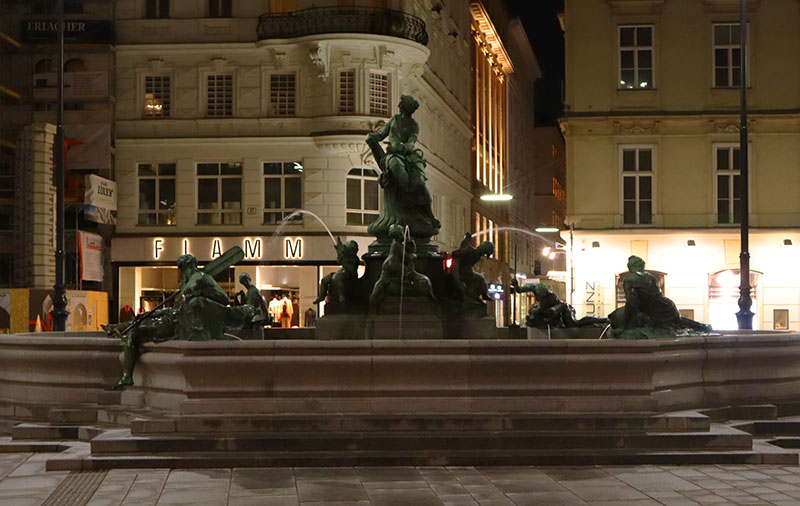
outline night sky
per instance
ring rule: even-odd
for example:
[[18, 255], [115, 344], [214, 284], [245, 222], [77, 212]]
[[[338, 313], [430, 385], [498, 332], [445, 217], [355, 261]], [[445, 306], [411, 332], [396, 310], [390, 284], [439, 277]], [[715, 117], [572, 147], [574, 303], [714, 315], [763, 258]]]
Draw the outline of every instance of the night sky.
[[554, 125], [563, 110], [562, 99], [562, 85], [564, 77], [564, 44], [563, 35], [558, 21], [557, 14], [563, 11], [563, 0], [508, 0], [507, 4], [513, 14], [520, 17], [522, 21], [544, 76], [535, 84], [536, 116], [536, 125]]

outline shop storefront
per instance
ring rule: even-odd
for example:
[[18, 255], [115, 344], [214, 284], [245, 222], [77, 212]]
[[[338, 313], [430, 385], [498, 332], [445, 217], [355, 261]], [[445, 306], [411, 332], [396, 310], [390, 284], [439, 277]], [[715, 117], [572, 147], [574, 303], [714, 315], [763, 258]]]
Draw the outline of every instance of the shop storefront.
[[[273, 318], [273, 326], [306, 327], [314, 326], [317, 318], [324, 315], [324, 304], [314, 304], [322, 277], [339, 269], [329, 235], [305, 236], [168, 237], [118, 237], [113, 240], [112, 257], [116, 279], [117, 295], [116, 317], [121, 321], [132, 319], [137, 313], [151, 310], [160, 304], [179, 288], [179, 277], [175, 261], [182, 254], [193, 254], [201, 266], [235, 246], [241, 247], [245, 253], [244, 260], [217, 277], [218, 284], [232, 298], [242, 287], [238, 282], [240, 274], [249, 273], [253, 284], [262, 292]], [[359, 243], [359, 251], [365, 252], [372, 237], [346, 237]]]

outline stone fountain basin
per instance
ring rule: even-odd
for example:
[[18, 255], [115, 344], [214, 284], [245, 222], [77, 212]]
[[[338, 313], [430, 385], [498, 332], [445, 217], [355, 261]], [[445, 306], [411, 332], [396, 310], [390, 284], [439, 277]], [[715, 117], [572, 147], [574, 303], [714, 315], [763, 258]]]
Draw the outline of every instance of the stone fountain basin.
[[[343, 340], [339, 341], [291, 340], [190, 342], [178, 341], [145, 345], [135, 373], [135, 386], [123, 391], [121, 403], [132, 408], [156, 408], [182, 414], [361, 413], [647, 412], [756, 403], [776, 403], [800, 400], [800, 332], [755, 332], [655, 341], [575, 340]], [[120, 370], [120, 344], [95, 332], [0, 335], [0, 399], [8, 404], [45, 403], [64, 405], [96, 402], [116, 379]]]

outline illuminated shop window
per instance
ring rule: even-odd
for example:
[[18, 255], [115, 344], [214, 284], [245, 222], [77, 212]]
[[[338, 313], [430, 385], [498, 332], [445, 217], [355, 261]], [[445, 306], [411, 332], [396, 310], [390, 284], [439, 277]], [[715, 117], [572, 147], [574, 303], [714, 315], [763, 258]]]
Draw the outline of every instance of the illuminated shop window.
[[[739, 328], [736, 314], [739, 310], [738, 301], [740, 294], [740, 269], [727, 269], [709, 275], [709, 300], [708, 304], [709, 312], [708, 322], [714, 330], [735, 330]], [[753, 302], [751, 308], [754, 315], [752, 323], [754, 331], [760, 328], [760, 322], [757, 296], [761, 273], [751, 270], [750, 275], [751, 298]]]

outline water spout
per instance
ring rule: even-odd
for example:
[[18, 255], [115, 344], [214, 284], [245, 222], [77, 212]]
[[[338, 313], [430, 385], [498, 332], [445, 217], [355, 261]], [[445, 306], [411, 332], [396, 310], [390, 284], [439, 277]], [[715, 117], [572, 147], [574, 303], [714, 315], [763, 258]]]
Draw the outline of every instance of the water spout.
[[496, 231], [513, 231], [518, 232], [542, 239], [544, 241], [558, 245], [565, 246], [560, 243], [535, 232], [525, 229], [514, 227], [495, 227], [475, 232], [470, 236], [474, 237], [478, 237], [482, 235], [490, 234]]
[[330, 229], [318, 215], [310, 211], [299, 209], [294, 211], [290, 214], [283, 218], [279, 225], [270, 237], [265, 246], [265, 252], [270, 252], [272, 247], [275, 245], [277, 238], [283, 234], [284, 229], [292, 219], [303, 214], [308, 215], [316, 219], [324, 228], [328, 234], [335, 248], [336, 245], [336, 241]]

